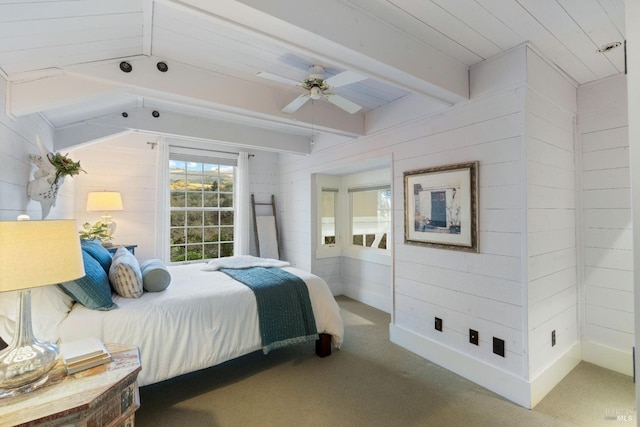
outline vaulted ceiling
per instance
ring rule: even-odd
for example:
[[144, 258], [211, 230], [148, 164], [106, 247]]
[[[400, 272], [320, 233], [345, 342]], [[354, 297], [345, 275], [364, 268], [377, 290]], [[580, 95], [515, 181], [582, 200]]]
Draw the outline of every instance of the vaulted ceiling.
[[[409, 99], [423, 110], [436, 112], [469, 98], [468, 73], [471, 66], [528, 42], [578, 85], [624, 72], [625, 63], [623, 47], [597, 52], [609, 43], [624, 42], [624, 0], [167, 0], [0, 0], [0, 71], [8, 81], [6, 107], [11, 117], [40, 113], [56, 131], [56, 145], [62, 148], [133, 129], [162, 134], [251, 145], [261, 139], [267, 149], [295, 152], [309, 152], [309, 129], [349, 138], [367, 133], [367, 116]], [[307, 78], [312, 64], [324, 66], [327, 78], [345, 71], [358, 73], [367, 79], [331, 89], [334, 93], [363, 107], [353, 115], [323, 99], [307, 102], [293, 114], [280, 111], [305, 90], [290, 83]], [[120, 70], [122, 60], [132, 65], [130, 73]], [[260, 71], [282, 78], [260, 78]], [[167, 65], [166, 72], [158, 70], [159, 61]]]

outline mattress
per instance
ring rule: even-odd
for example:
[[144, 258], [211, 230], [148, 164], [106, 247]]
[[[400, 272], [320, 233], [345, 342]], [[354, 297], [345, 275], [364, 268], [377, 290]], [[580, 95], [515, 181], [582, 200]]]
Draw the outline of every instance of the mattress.
[[[148, 385], [189, 372], [206, 368], [258, 350], [262, 348], [255, 297], [250, 289], [220, 271], [202, 271], [203, 263], [168, 267], [172, 277], [170, 286], [165, 291], [152, 293], [146, 292], [139, 298], [125, 298], [114, 295], [114, 302], [119, 305], [117, 309], [106, 311], [90, 310], [76, 303], [59, 327], [61, 341], [70, 341], [92, 336], [100, 338], [106, 343], [114, 343], [136, 345], [140, 349], [142, 369], [138, 377], [139, 385]], [[344, 329], [339, 308], [325, 281], [310, 273], [291, 267], [283, 268], [302, 278], [307, 285], [318, 332], [332, 334], [332, 345], [339, 348], [343, 340]]]

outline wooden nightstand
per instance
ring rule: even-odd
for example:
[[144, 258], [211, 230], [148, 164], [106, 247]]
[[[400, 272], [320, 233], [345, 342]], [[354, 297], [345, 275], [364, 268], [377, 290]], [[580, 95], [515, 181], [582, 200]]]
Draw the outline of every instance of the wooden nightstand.
[[131, 253], [135, 255], [135, 248], [138, 246], [134, 244], [114, 244], [111, 246], [105, 248], [113, 255], [116, 252], [119, 247], [124, 247], [130, 251]]
[[5, 426], [57, 426], [134, 427], [134, 413], [140, 407], [137, 379], [141, 366], [137, 347], [110, 344], [106, 345], [113, 358], [111, 363], [99, 366], [67, 376], [61, 359], [49, 375], [49, 382], [41, 388], [30, 393], [0, 400], [0, 425]]

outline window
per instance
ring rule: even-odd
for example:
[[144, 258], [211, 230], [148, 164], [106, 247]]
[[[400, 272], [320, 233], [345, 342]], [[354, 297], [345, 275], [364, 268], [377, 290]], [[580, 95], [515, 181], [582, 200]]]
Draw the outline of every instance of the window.
[[194, 261], [231, 256], [234, 252], [234, 166], [225, 164], [209, 163], [205, 160], [191, 161], [180, 156], [170, 156], [170, 262]]
[[345, 257], [386, 265], [390, 265], [392, 244], [391, 220], [392, 216], [391, 203], [391, 168], [378, 168], [348, 175], [336, 174], [313, 174], [312, 183], [315, 189], [313, 209], [315, 221], [315, 258], [322, 259]]
[[391, 191], [389, 186], [382, 187], [349, 189], [351, 204], [350, 210], [351, 214], [351, 227], [352, 245], [372, 248], [387, 249], [387, 238], [390, 230], [391, 210]]
[[321, 199], [321, 239], [320, 244], [323, 246], [332, 246], [336, 244], [337, 229], [336, 228], [336, 212], [338, 189], [322, 188]]

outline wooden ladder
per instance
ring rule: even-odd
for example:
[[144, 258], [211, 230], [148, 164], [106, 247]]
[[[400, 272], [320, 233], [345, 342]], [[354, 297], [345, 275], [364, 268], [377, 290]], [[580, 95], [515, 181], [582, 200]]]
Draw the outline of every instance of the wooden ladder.
[[[256, 202], [254, 194], [251, 194], [251, 200], [254, 230], [255, 239], [258, 256], [277, 259], [280, 259], [279, 244], [279, 235], [277, 221], [275, 201], [275, 196], [271, 195], [271, 202]], [[272, 223], [268, 220], [266, 218], [262, 225], [264, 229], [259, 228], [256, 212], [256, 206], [262, 206], [260, 205], [271, 206], [273, 222]], [[275, 247], [270, 246], [266, 247], [265, 253], [261, 252], [260, 237], [261, 235], [266, 236], [263, 238], [271, 238], [275, 237]], [[265, 249], [266, 243], [271, 242], [270, 241], [263, 241], [262, 249]]]

